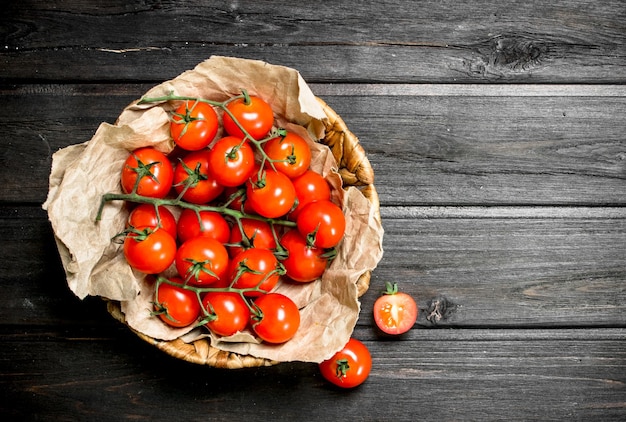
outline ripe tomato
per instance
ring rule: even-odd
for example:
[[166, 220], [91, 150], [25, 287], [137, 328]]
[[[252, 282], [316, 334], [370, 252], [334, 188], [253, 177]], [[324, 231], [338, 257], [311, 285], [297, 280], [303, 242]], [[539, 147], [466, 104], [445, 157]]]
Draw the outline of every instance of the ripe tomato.
[[190, 325], [197, 321], [201, 311], [200, 305], [196, 293], [183, 287], [183, 283], [181, 279], [177, 277], [173, 277], [169, 281], [177, 284], [173, 285], [165, 282], [159, 284], [155, 294], [155, 313], [167, 324], [173, 327], [185, 327]]
[[203, 204], [211, 201], [219, 196], [223, 192], [224, 187], [218, 183], [209, 171], [209, 150], [200, 150], [202, 151], [191, 152], [181, 159], [174, 172], [174, 187], [179, 195], [184, 191], [182, 199], [188, 202], [198, 204]]
[[363, 383], [368, 377], [370, 373], [372, 364], [372, 360], [370, 352], [364, 344], [355, 338], [350, 338], [346, 345], [329, 359], [319, 364], [320, 371], [323, 377], [334, 385], [344, 388], [353, 388]]
[[163, 206], [156, 207], [151, 204], [146, 203], [139, 205], [130, 212], [128, 219], [128, 227], [149, 227], [153, 228], [160, 227], [167, 231], [176, 240], [177, 232], [176, 228], [177, 222], [170, 210]]
[[309, 282], [317, 279], [323, 275], [328, 263], [328, 258], [324, 256], [325, 252], [323, 249], [309, 246], [305, 237], [300, 234], [298, 230], [293, 229], [286, 232], [282, 237], [280, 241], [281, 245], [287, 250], [288, 254], [287, 258], [281, 261], [286, 271], [286, 275], [292, 280], [300, 282]]
[[163, 198], [168, 194], [172, 187], [173, 173], [173, 167], [166, 155], [151, 147], [145, 147], [134, 150], [125, 161], [121, 173], [121, 183], [124, 193], [132, 193], [136, 186], [136, 193], [145, 197]]
[[257, 287], [263, 292], [254, 291], [246, 292], [245, 296], [254, 297], [270, 291], [275, 287], [279, 280], [279, 277], [283, 271], [277, 259], [269, 249], [255, 248], [249, 248], [238, 254], [231, 262], [229, 268], [229, 278], [233, 288], [242, 289], [248, 289]]
[[176, 268], [180, 276], [188, 283], [199, 286], [205, 286], [210, 285], [225, 277], [227, 273], [229, 261], [227, 252], [225, 247], [218, 241], [209, 237], [199, 236], [188, 240], [181, 245], [175, 255], [175, 262]]
[[235, 187], [243, 184], [251, 174], [255, 166], [255, 162], [254, 151], [248, 142], [233, 136], [227, 136], [218, 140], [212, 147], [209, 154], [209, 167], [213, 176], [218, 183], [224, 186], [231, 187]]
[[203, 297], [202, 302], [203, 307], [213, 318], [204, 324], [215, 334], [222, 336], [230, 336], [246, 328], [250, 318], [250, 310], [245, 300], [237, 292], [209, 292]]
[[[259, 97], [255, 96], [249, 96], [249, 100], [247, 103], [245, 98], [234, 99], [225, 106], [251, 137], [257, 140], [264, 138], [268, 134], [274, 123], [273, 112], [269, 104]], [[224, 129], [229, 135], [244, 138], [244, 133], [238, 126], [228, 113], [224, 112], [222, 120]]]
[[302, 175], [307, 171], [311, 162], [311, 150], [306, 140], [295, 133], [291, 132], [287, 132], [286, 136], [281, 136], [271, 139], [264, 144], [263, 148], [268, 157], [272, 160], [271, 165], [268, 161], [267, 166], [273, 166], [278, 171], [283, 173], [292, 179]]
[[299, 309], [292, 300], [288, 297], [279, 293], [268, 293], [257, 298], [254, 302], [254, 307], [258, 313], [252, 313], [250, 321], [252, 328], [259, 338], [268, 343], [284, 343], [293, 337], [299, 328], [300, 322], [300, 316]]
[[[252, 247], [270, 249], [276, 248], [276, 242], [270, 224], [264, 221], [245, 218], [240, 219], [241, 227], [236, 224], [232, 227], [228, 241], [229, 245], [228, 249], [231, 257], [234, 257], [245, 249]], [[242, 245], [240, 246], [233, 246], [235, 245]], [[245, 233], [245, 239], [243, 235]]]
[[376, 300], [373, 309], [374, 319], [377, 325], [384, 333], [394, 335], [402, 334], [408, 331], [413, 327], [418, 315], [418, 308], [414, 299], [409, 295], [403, 292], [398, 292], [397, 284], [386, 283], [387, 289], [385, 293]]
[[170, 128], [171, 135], [175, 143], [184, 150], [193, 151], [201, 150], [209, 145], [217, 133], [219, 126], [219, 122], [217, 114], [211, 105], [204, 102], [194, 101], [196, 102], [186, 101], [173, 112]]
[[289, 214], [289, 219], [295, 221], [299, 213], [306, 204], [318, 200], [330, 200], [331, 196], [330, 186], [329, 185], [322, 175], [312, 170], [307, 170], [304, 174], [292, 180], [296, 193], [297, 201], [297, 205]]
[[310, 203], [304, 206], [298, 215], [296, 222], [298, 229], [302, 235], [307, 236], [312, 239], [312, 245], [322, 248], [331, 248], [337, 245], [341, 240], [345, 232], [346, 220], [340, 207], [328, 200], [319, 200]]
[[282, 173], [268, 169], [267, 171], [262, 171], [260, 179], [258, 173], [254, 172], [252, 176], [246, 183], [246, 195], [251, 207], [260, 215], [269, 218], [275, 218], [280, 217], [288, 213], [294, 205], [296, 196], [294, 187], [290, 179]]
[[230, 235], [230, 226], [224, 217], [218, 212], [203, 210], [197, 213], [193, 210], [189, 209], [184, 209], [181, 213], [177, 225], [178, 240], [182, 243], [196, 236], [206, 236], [217, 240], [221, 243], [228, 242]]
[[174, 260], [176, 252], [176, 242], [172, 236], [165, 230], [161, 228], [140, 227], [136, 228], [126, 236], [123, 247], [124, 255], [129, 265], [136, 270], [148, 274], [156, 274], [164, 271], [171, 265]]

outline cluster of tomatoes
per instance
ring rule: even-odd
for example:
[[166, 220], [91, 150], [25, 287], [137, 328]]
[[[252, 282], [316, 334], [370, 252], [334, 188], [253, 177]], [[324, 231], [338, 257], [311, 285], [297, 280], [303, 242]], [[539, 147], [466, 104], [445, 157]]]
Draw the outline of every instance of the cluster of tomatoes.
[[[177, 147], [167, 156], [151, 147], [138, 148], [130, 153], [122, 168], [121, 177], [122, 190], [134, 207], [130, 212], [123, 247], [125, 257], [130, 266], [138, 271], [155, 276], [155, 314], [174, 328], [204, 323], [213, 334], [228, 336], [250, 327], [260, 340], [270, 343], [282, 343], [293, 337], [300, 324], [299, 309], [289, 297], [272, 291], [279, 281], [306, 283], [321, 277], [345, 231], [345, 218], [340, 207], [331, 200], [331, 189], [321, 174], [310, 169], [311, 151], [307, 141], [296, 133], [275, 128], [271, 106], [261, 98], [245, 94], [220, 103], [200, 99], [184, 100], [172, 113], [170, 132]], [[161, 274], [172, 267], [177, 275], [165, 277]], [[215, 109], [221, 110], [221, 119]]]

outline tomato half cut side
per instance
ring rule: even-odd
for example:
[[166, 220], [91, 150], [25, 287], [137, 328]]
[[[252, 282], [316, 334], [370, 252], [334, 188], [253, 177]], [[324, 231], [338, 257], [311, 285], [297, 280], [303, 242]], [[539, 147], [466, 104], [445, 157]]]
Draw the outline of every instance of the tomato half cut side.
[[398, 292], [396, 284], [392, 285], [387, 282], [387, 291], [374, 302], [373, 313], [376, 324], [384, 333], [392, 335], [399, 335], [405, 333], [411, 329], [416, 321], [418, 314], [418, 307], [415, 301], [409, 294], [402, 292]]

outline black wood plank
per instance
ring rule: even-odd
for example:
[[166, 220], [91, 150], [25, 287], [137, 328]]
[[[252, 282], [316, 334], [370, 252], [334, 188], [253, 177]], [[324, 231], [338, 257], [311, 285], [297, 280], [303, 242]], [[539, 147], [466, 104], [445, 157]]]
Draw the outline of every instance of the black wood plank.
[[[608, 87], [569, 86], [552, 88], [533, 85], [504, 88], [492, 85], [479, 86], [443, 85], [424, 87], [420, 85], [392, 86], [313, 85], [314, 89], [340, 114], [364, 146], [376, 173], [376, 183], [383, 205], [473, 205], [477, 204], [548, 205], [625, 204], [626, 200], [624, 149], [626, 91], [618, 86]], [[0, 112], [0, 120], [5, 125], [0, 140], [3, 147], [0, 157], [0, 201], [44, 202], [47, 193], [51, 154], [60, 148], [89, 140], [101, 122], [113, 123], [123, 108], [131, 101], [141, 96], [151, 85], [99, 85], [4, 85], [0, 91], [0, 98], [5, 105]]]
[[[455, 214], [442, 209], [383, 209], [384, 243], [385, 254], [374, 274], [369, 291], [363, 296], [360, 325], [373, 326], [371, 311], [374, 301], [383, 290], [386, 281], [397, 282], [401, 288], [415, 297], [420, 308], [418, 325], [428, 327], [618, 327], [626, 327], [626, 294], [624, 290], [626, 251], [626, 215], [623, 208], [608, 209], [596, 208], [562, 211], [546, 210], [542, 208], [518, 210], [504, 207], [498, 211], [458, 208]], [[35, 207], [0, 207], [0, 286], [3, 292], [0, 296], [0, 320], [7, 324], [44, 326], [50, 324], [84, 325], [106, 318], [104, 303], [95, 298], [81, 302], [67, 288], [45, 212]]]
[[170, 78], [214, 54], [260, 59], [297, 68], [311, 81], [448, 82], [497, 81], [590, 83], [623, 82], [626, 75], [624, 48], [626, 13], [621, 1], [570, 1], [532, 5], [485, 0], [465, 4], [424, 1], [418, 3], [395, 1], [360, 2], [356, 8], [351, 1], [333, 2], [332, 7], [323, 2], [273, 2], [271, 8], [262, 3], [248, 1], [226, 4], [219, 2], [154, 2], [140, 3], [114, 2], [105, 6], [73, 1], [55, 2], [55, 8], [33, 1], [10, 2], [2, 19], [0, 60], [11, 65], [0, 67], [0, 78], [43, 80], [162, 80]]
[[554, 420], [558, 419], [593, 420], [618, 420], [626, 415], [623, 401], [626, 381], [626, 333], [622, 330], [435, 330], [415, 329], [399, 341], [381, 341], [367, 329], [358, 329], [354, 334], [370, 348], [374, 363], [370, 377], [363, 385], [353, 391], [340, 391], [329, 386], [320, 376], [315, 364], [289, 363], [267, 368], [228, 371], [198, 366], [171, 358], [127, 332], [111, 328], [106, 330], [82, 330], [78, 332], [61, 332], [56, 330], [15, 332], [2, 330], [0, 356], [1, 414], [5, 420], [103, 420], [172, 418], [178, 420], [333, 420], [339, 416], [347, 420], [392, 420], [409, 421], [436, 416], [440, 420]]

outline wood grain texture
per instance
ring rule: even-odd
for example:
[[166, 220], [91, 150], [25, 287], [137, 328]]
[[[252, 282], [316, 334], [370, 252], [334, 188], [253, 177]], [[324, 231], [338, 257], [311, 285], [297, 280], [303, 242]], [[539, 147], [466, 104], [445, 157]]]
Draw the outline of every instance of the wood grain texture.
[[[626, 9], [622, 0], [530, 2], [479, 0], [471, 2], [382, 0], [378, 1], [293, 2], [112, 0], [108, 2], [5, 0], [0, 18], [0, 358], [0, 420], [338, 420], [388, 421], [441, 420], [626, 420], [626, 66]], [[46, 214], [39, 205], [46, 199], [52, 153], [61, 148], [89, 140], [101, 122], [113, 123], [123, 108], [151, 87], [190, 69], [213, 54], [251, 58], [296, 68], [360, 139], [373, 166], [382, 205], [385, 253], [361, 302], [361, 314], [353, 335], [367, 344], [375, 361], [368, 382], [353, 391], [338, 391], [323, 380], [314, 364], [287, 363], [263, 369], [218, 370], [177, 360], [147, 344], [109, 316], [101, 298], [77, 299], [67, 286]], [[394, 282], [417, 299], [421, 311], [414, 329], [399, 338], [384, 337], [376, 329], [370, 312], [386, 281]]]
[[[590, 419], [617, 420], [623, 415], [626, 378], [625, 331], [621, 330], [536, 330], [511, 332], [475, 330], [414, 330], [400, 341], [382, 341], [363, 328], [354, 333], [372, 350], [374, 369], [365, 384], [350, 392], [333, 389], [321, 378], [314, 364], [290, 363], [262, 369], [218, 370], [177, 361], [124, 332], [109, 327], [103, 331], [31, 331], [3, 336], [3, 346], [0, 350], [2, 403], [0, 413], [14, 420], [36, 419], [36, 415], [47, 415], [59, 420], [96, 419], [100, 420], [155, 419], [167, 415], [186, 420], [244, 420], [261, 421], [271, 419], [323, 421], [336, 418], [339, 413], [348, 420], [388, 420], [411, 421], [434, 414], [440, 420], [527, 420]], [[18, 355], [7, 352], [15, 348], [23, 351]]]
[[445, 82], [494, 81], [604, 83], [623, 81], [626, 75], [625, 56], [626, 13], [621, 1], [593, 2], [567, 1], [528, 5], [524, 3], [511, 4], [491, 0], [468, 3], [425, 1], [409, 4], [396, 1], [364, 2], [356, 8], [351, 1], [333, 2], [332, 7], [324, 2], [293, 3], [286, 1], [272, 2], [272, 8], [256, 2], [144, 2], [137, 4], [112, 2], [106, 6], [77, 2], [57, 2], [54, 7], [45, 7], [37, 2], [10, 2], [2, 19], [0, 60], [13, 63], [0, 69], [0, 78], [44, 80], [162, 80], [170, 78], [212, 55], [231, 55], [280, 63], [299, 69], [307, 79], [314, 81]]
[[[496, 89], [493, 85], [477, 86], [471, 89], [460, 85], [433, 87], [427, 91], [419, 85], [404, 85], [406, 93], [392, 85], [366, 86], [361, 94], [355, 86], [329, 87], [313, 86], [359, 138], [374, 168], [381, 201], [385, 205], [471, 205], [475, 204], [552, 205], [625, 204], [626, 200], [626, 121], [622, 117], [626, 112], [626, 93], [623, 88], [610, 92], [584, 87], [570, 86], [550, 89], [535, 85]], [[8, 124], [0, 136], [6, 148], [0, 158], [0, 183], [8, 188], [0, 191], [0, 200], [43, 202], [47, 194], [51, 154], [60, 148], [89, 140], [101, 122], [113, 123], [123, 108], [133, 100], [139, 98], [151, 85], [34, 85], [2, 86], [0, 99], [6, 106], [0, 112], [0, 119]]]

